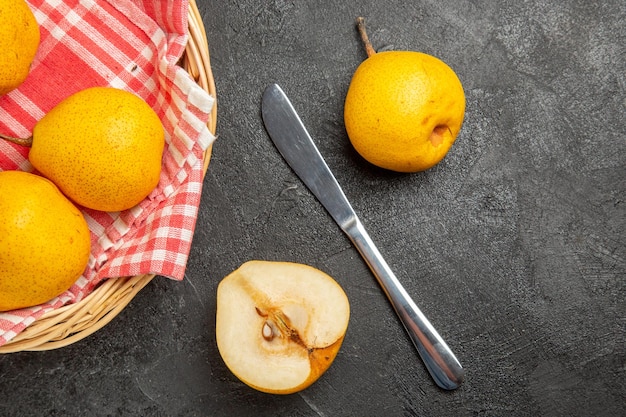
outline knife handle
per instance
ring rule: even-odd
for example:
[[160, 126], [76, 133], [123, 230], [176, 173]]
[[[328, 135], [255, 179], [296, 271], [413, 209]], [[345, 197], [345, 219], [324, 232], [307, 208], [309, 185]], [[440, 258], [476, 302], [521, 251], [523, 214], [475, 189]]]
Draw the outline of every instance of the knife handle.
[[440, 388], [451, 390], [459, 387], [464, 377], [464, 370], [456, 357], [443, 339], [408, 294], [383, 258], [358, 218], [354, 215], [342, 228], [356, 247], [374, 274], [404, 326], [431, 376]]

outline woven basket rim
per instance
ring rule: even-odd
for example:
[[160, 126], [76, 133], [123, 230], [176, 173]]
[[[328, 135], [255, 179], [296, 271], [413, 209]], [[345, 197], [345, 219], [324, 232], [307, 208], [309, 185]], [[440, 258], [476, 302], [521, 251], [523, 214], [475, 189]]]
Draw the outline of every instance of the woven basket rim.
[[[106, 325], [122, 311], [130, 302], [155, 276], [153, 273], [138, 276], [111, 278], [104, 281], [81, 301], [48, 312], [2, 346], [0, 346], [0, 353], [10, 353], [22, 351], [40, 351], [60, 348], [76, 342], [92, 334]], [[188, 17], [189, 38], [180, 64], [191, 76], [199, 86], [209, 93], [215, 100], [217, 97], [215, 84], [211, 68], [206, 31], [195, 0], [189, 0]], [[217, 120], [217, 105], [215, 101], [207, 125], [210, 131], [215, 135]], [[203, 171], [206, 175], [212, 150], [210, 146], [205, 153]]]

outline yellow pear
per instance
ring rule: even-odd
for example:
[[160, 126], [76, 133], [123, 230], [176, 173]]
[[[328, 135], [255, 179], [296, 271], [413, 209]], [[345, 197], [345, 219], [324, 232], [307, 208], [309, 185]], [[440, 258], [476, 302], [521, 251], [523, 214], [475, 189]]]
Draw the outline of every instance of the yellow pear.
[[32, 137], [22, 140], [2, 137], [30, 146], [29, 159], [32, 164], [41, 174], [55, 183], [65, 195], [81, 206], [102, 211], [121, 211], [135, 206], [151, 193], [159, 182], [164, 144], [164, 128], [157, 114], [143, 99], [127, 91], [110, 87], [92, 87], [77, 92], [60, 102], [35, 124]]
[[464, 116], [466, 103], [463, 87], [457, 75], [446, 63], [431, 55], [413, 51], [387, 51], [376, 53], [371, 45], [365, 31], [363, 19], [359, 17], [358, 26], [369, 57], [359, 65], [350, 82], [344, 105], [344, 118], [347, 134], [356, 151], [365, 159], [376, 166], [399, 172], [414, 172], [426, 170], [441, 161], [448, 152], [460, 131]]
[[82, 214], [58, 189], [52, 182], [42, 177], [22, 171], [1, 171], [0, 176], [0, 255], [0, 311], [12, 310], [41, 304], [57, 296], [68, 289], [79, 278], [86, 268], [90, 253], [90, 233], [86, 222]]
[[305, 389], [317, 380], [333, 363], [346, 333], [350, 312], [349, 302], [343, 290], [333, 278], [321, 271], [310, 266], [296, 263], [265, 261], [248, 261], [221, 281], [217, 291], [216, 338], [218, 349], [225, 363], [232, 373], [249, 386], [263, 392], [277, 394], [289, 394]]
[[28, 4], [23, 0], [0, 0], [0, 95], [4, 95], [21, 85], [28, 75], [39, 45], [40, 39], [39, 26]]

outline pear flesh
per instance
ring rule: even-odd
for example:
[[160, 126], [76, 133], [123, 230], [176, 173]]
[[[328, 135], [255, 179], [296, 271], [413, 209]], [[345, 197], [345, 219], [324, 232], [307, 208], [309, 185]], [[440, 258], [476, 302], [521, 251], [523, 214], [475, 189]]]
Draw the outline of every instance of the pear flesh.
[[317, 380], [328, 368], [336, 357], [347, 329], [349, 318], [349, 304], [346, 294], [335, 280], [323, 272], [307, 265], [285, 262], [249, 261], [221, 281], [218, 287], [216, 322], [216, 338], [219, 351], [227, 367], [242, 381], [255, 389], [269, 393], [284, 394], [302, 390]]

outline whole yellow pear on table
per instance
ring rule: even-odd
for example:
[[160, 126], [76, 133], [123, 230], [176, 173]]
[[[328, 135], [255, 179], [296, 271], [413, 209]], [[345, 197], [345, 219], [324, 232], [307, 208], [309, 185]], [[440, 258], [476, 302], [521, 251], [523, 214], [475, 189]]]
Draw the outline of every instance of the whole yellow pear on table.
[[464, 117], [466, 103], [463, 87], [456, 73], [440, 59], [424, 53], [412, 51], [393, 51], [375, 52], [366, 34], [363, 19], [359, 17], [357, 24], [369, 57], [359, 65], [351, 80], [344, 104], [344, 118], [347, 134], [356, 151], [365, 159], [379, 167], [400, 172], [415, 172], [429, 169], [443, 159], [454, 142], [460, 130]]
[[79, 278], [86, 268], [90, 253], [90, 233], [86, 222], [82, 214], [58, 189], [51, 181], [37, 175], [20, 171], [1, 171], [0, 176], [0, 255], [0, 311], [7, 311], [37, 305], [48, 301], [66, 291]]
[[149, 195], [159, 182], [164, 146], [164, 128], [157, 114], [144, 100], [132, 93], [111, 87], [91, 87], [71, 95], [52, 108], [34, 127], [32, 137], [22, 140], [1, 136], [30, 147], [29, 160], [41, 174], [55, 183], [65, 195], [79, 205], [96, 210], [113, 212], [132, 208]]
[[23, 0], [0, 0], [0, 95], [4, 95], [21, 85], [28, 75], [39, 45], [40, 39], [39, 26], [28, 4]]
[[249, 386], [263, 392], [277, 394], [289, 394], [305, 389], [317, 380], [332, 364], [343, 341], [349, 321], [350, 307], [346, 294], [334, 279], [320, 270], [304, 264], [268, 261], [248, 261], [221, 281], [217, 291], [216, 338], [218, 349], [225, 363], [232, 373]]

